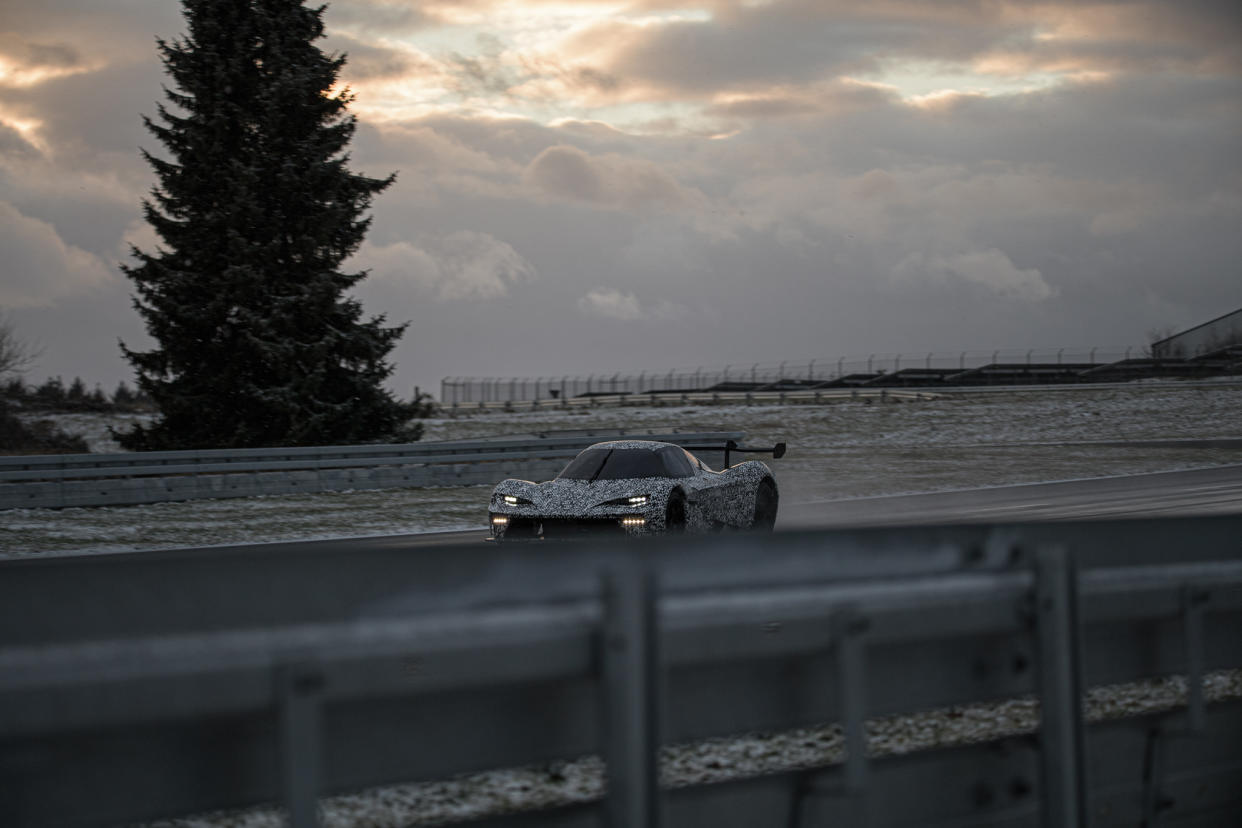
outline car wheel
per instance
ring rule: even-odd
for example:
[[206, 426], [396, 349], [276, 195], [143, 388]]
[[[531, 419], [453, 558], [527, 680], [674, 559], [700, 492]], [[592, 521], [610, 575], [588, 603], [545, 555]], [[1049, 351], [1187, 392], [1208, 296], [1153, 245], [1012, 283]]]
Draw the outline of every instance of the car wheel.
[[752, 528], [762, 531], [771, 532], [774, 528], [778, 506], [778, 493], [774, 482], [769, 478], [765, 478], [759, 483], [756, 493], [754, 513]]
[[675, 490], [670, 494], [666, 508], [665, 523], [665, 532], [671, 534], [681, 533], [685, 531], [686, 521], [686, 503], [684, 494], [679, 490]]

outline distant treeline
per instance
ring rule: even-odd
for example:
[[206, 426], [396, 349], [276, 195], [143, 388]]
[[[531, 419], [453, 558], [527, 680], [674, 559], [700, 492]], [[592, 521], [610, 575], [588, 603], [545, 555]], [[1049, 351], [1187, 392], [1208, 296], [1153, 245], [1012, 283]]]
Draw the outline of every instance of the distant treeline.
[[42, 410], [68, 412], [145, 412], [154, 410], [152, 400], [146, 395], [121, 381], [109, 396], [98, 383], [90, 390], [79, 376], [67, 385], [59, 376], [48, 379], [39, 386], [28, 385], [20, 378], [12, 378], [0, 387], [0, 397], [14, 407], [24, 410]]

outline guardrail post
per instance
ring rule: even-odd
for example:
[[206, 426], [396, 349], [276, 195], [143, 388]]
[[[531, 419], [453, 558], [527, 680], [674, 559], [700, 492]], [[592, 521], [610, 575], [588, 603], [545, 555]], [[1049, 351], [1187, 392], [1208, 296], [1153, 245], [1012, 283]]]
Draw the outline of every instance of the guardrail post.
[[798, 827], [820, 824], [811, 812], [814, 807], [808, 801], [817, 796], [842, 797], [846, 805], [838, 810], [841, 825], [864, 828], [869, 824], [867, 739], [865, 729], [867, 688], [865, 638], [870, 623], [853, 605], [847, 604], [834, 609], [829, 616], [830, 644], [835, 687], [845, 748], [845, 759], [841, 786], [819, 786], [808, 776], [795, 790], [791, 816], [787, 824]]
[[1205, 715], [1203, 691], [1204, 657], [1204, 615], [1211, 593], [1203, 587], [1187, 584], [1182, 589], [1182, 608], [1187, 662], [1188, 712], [1188, 728], [1191, 733], [1202, 733], [1205, 728]]
[[1043, 791], [1042, 824], [1046, 828], [1086, 828], [1088, 821], [1086, 802], [1085, 758], [1082, 716], [1082, 679], [1076, 567], [1068, 551], [1062, 547], [1045, 547], [1037, 550], [1035, 558], [1035, 624], [1038, 664], [1038, 687], [1040, 703], [1040, 745]]
[[279, 709], [279, 751], [281, 759], [286, 806], [288, 810], [290, 828], [316, 828], [320, 825], [317, 800], [321, 785], [322, 757], [321, 712], [324, 677], [317, 665], [305, 661], [276, 667], [277, 704]]
[[845, 793], [860, 796], [860, 808], [856, 816], [864, 818], [862, 823], [857, 821], [852, 824], [865, 824], [865, 814], [861, 797], [865, 793], [868, 778], [867, 745], [865, 730], [866, 706], [866, 668], [864, 635], [868, 627], [868, 621], [854, 607], [845, 607], [834, 614], [831, 622], [835, 652], [837, 687], [842, 713], [842, 725], [846, 749], [845, 772]]
[[655, 577], [648, 566], [639, 561], [616, 559], [603, 574], [602, 682], [607, 790], [605, 801], [606, 824], [611, 828], [658, 828], [660, 822], [658, 767], [660, 664], [659, 660]]

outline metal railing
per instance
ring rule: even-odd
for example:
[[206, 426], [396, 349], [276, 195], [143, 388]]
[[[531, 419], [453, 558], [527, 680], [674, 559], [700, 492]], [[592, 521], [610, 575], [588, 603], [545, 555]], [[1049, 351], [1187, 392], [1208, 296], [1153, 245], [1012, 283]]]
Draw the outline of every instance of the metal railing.
[[[1242, 804], [1237, 778], [1242, 704], [1204, 702], [1205, 672], [1242, 666], [1237, 636], [1242, 626], [1242, 517], [983, 527], [934, 527], [679, 539], [639, 546], [599, 544], [400, 549], [389, 538], [0, 563], [0, 823], [18, 826], [95, 826], [274, 801], [287, 802], [295, 828], [317, 824], [316, 795], [598, 753], [608, 765], [605, 800], [537, 814], [539, 825], [678, 826], [851, 824], [1011, 824], [1061, 826], [1154, 824], [1154, 819], [1226, 826]], [[844, 763], [661, 791], [655, 780], [658, 745], [840, 721], [846, 749]], [[864, 722], [871, 718], [1026, 695], [1042, 703], [1038, 739], [1002, 733], [923, 753], [867, 755]], [[1188, 704], [1160, 715], [1137, 715], [1121, 704], [1104, 723], [1083, 724], [1082, 688], [1170, 674], [1186, 676]], [[495, 817], [488, 825], [536, 824], [520, 814]]]
[[853, 375], [889, 374], [911, 369], [963, 372], [995, 364], [1024, 365], [1101, 366], [1143, 355], [1143, 349], [1131, 346], [1091, 346], [1037, 349], [995, 349], [974, 351], [879, 353], [824, 359], [778, 362], [743, 363], [668, 370], [517, 378], [511, 377], [449, 377], [441, 380], [441, 404], [563, 400], [581, 396], [701, 391], [741, 384], [756, 388], [786, 384], [810, 385], [835, 381]]
[[669, 432], [650, 434], [582, 430], [505, 438], [378, 445], [25, 456], [0, 457], [0, 508], [118, 505], [201, 498], [235, 497], [312, 491], [497, 482], [503, 477], [556, 472], [565, 460], [592, 443], [623, 437], [673, 442], [692, 448], [744, 439], [745, 432]]

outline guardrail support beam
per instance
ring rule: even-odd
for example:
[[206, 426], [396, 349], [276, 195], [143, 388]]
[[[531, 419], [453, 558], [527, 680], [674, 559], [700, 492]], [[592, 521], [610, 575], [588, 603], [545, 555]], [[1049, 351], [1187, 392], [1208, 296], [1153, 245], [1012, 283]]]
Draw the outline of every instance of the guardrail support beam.
[[1082, 707], [1081, 641], [1078, 618], [1077, 574], [1073, 559], [1064, 546], [1038, 548], [1035, 558], [1035, 625], [1038, 665], [1038, 687], [1040, 703], [1040, 738], [1043, 791], [1042, 825], [1046, 828], [1086, 828], [1089, 822], [1086, 803], [1085, 752]]
[[321, 789], [322, 757], [321, 710], [324, 679], [322, 672], [314, 663], [301, 662], [278, 667], [276, 671], [276, 686], [279, 715], [280, 760], [282, 764], [283, 781], [290, 828], [320, 828], [317, 798]]
[[1203, 690], [1204, 666], [1204, 615], [1211, 593], [1202, 587], [1191, 584], [1183, 585], [1182, 596], [1182, 609], [1187, 656], [1188, 726], [1190, 733], [1202, 733], [1205, 726], [1205, 711]]
[[601, 659], [607, 792], [605, 800], [606, 824], [611, 828], [659, 828], [661, 823], [658, 778], [660, 683], [655, 577], [649, 567], [638, 561], [622, 560], [605, 571], [602, 584], [604, 612], [601, 641]]
[[842, 725], [846, 750], [845, 773], [845, 791], [851, 795], [862, 795], [865, 791], [868, 775], [867, 752], [867, 740], [865, 730], [866, 708], [866, 667], [864, 634], [868, 625], [867, 620], [852, 607], [846, 607], [835, 613], [832, 620], [838, 692], [842, 711]]

